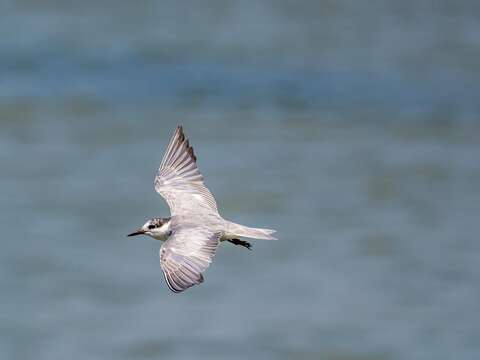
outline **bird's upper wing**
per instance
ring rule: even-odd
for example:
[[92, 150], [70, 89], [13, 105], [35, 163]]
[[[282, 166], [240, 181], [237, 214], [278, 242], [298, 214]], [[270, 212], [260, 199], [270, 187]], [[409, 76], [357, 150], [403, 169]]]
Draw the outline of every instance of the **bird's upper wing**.
[[154, 183], [156, 191], [167, 201], [172, 215], [204, 212], [211, 213], [218, 213], [216, 202], [212, 194], [205, 186], [203, 182], [203, 178], [196, 164], [196, 157], [193, 150], [184, 134], [181, 125], [175, 131], [166, 150], [159, 169], [156, 175]]
[[203, 282], [203, 273], [210, 264], [214, 255], [220, 239], [221, 233], [216, 233], [200, 226], [192, 226], [194, 227], [175, 229], [170, 237], [160, 248], [160, 262], [164, 277], [169, 289], [175, 292], [180, 292], [196, 284]]

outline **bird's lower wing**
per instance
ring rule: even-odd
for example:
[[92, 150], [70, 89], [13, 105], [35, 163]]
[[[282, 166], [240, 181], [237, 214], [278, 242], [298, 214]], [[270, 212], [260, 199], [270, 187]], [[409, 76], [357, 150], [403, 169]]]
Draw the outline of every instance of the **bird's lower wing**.
[[200, 227], [190, 227], [187, 229], [181, 229], [174, 231], [170, 237], [160, 248], [160, 262], [164, 277], [169, 289], [175, 292], [180, 292], [192, 286], [203, 282], [203, 277], [202, 273], [207, 269], [213, 258], [220, 239], [221, 233], [215, 233]]

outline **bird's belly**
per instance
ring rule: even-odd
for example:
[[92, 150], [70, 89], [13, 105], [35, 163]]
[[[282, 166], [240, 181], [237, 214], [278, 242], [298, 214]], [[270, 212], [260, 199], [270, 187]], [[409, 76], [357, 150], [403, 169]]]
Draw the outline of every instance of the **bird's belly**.
[[221, 238], [220, 237], [220, 241], [226, 241], [231, 240], [235, 238], [238, 238], [238, 236], [234, 236], [236, 235], [230, 233], [224, 232]]

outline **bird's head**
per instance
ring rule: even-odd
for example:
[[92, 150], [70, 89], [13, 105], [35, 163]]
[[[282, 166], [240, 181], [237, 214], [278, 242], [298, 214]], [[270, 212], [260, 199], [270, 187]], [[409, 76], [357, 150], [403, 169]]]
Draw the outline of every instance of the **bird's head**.
[[150, 236], [158, 240], [165, 240], [169, 236], [170, 232], [170, 218], [152, 218], [147, 221], [144, 225], [134, 232], [126, 236], [146, 235]]

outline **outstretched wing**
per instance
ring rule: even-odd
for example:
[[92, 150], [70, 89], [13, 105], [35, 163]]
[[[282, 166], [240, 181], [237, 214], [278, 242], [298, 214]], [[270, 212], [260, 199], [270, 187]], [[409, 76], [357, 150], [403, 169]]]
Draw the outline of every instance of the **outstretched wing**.
[[166, 150], [159, 169], [156, 175], [154, 183], [155, 189], [168, 203], [172, 215], [204, 212], [213, 213], [218, 213], [216, 202], [212, 194], [205, 186], [203, 182], [203, 178], [196, 164], [196, 157], [193, 150], [184, 134], [182, 126], [178, 126], [175, 131]]
[[210, 264], [217, 248], [221, 234], [212, 232], [207, 229], [200, 227], [191, 227], [184, 229], [175, 230], [170, 237], [160, 248], [160, 262], [165, 280], [170, 290], [177, 293], [182, 291], [194, 285], [199, 284], [204, 280], [202, 274]]

